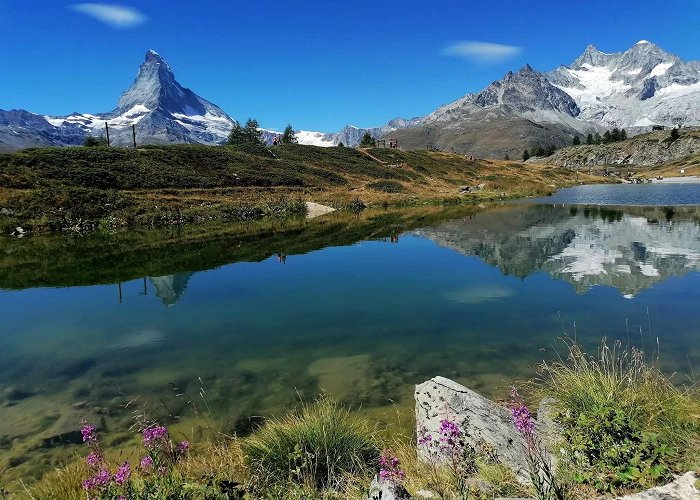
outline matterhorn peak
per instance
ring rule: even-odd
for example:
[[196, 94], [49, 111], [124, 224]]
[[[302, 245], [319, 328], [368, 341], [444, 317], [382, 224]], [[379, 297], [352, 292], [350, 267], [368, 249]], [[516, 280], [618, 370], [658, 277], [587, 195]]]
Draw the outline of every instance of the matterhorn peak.
[[139, 70], [136, 78], [133, 84], [120, 98], [117, 110], [119, 114], [125, 113], [137, 106], [141, 106], [151, 110], [159, 109], [169, 112], [185, 113], [187, 109], [196, 111], [200, 114], [204, 114], [204, 108], [192, 92], [184, 88], [176, 81], [174, 73], [163, 57], [152, 49], [146, 52], [145, 59]]

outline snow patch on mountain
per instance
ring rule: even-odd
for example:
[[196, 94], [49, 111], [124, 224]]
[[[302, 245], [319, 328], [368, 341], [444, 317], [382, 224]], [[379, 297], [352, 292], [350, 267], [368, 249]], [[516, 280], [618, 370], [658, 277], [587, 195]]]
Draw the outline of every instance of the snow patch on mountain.
[[295, 132], [295, 136], [299, 144], [325, 147], [329, 147], [337, 145], [335, 141], [335, 134], [329, 134], [321, 132], [299, 130]]

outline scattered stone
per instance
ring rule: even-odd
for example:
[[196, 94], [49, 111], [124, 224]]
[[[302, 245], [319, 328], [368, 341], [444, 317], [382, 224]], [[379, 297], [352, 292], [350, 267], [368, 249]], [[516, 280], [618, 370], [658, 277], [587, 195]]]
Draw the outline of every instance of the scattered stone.
[[371, 484], [369, 492], [368, 500], [412, 500], [411, 496], [403, 486], [394, 483], [390, 481], [383, 480], [376, 475]]
[[436, 496], [433, 492], [426, 490], [420, 490], [416, 492], [417, 497], [422, 498], [436, 498]]
[[465, 186], [460, 186], [459, 190], [460, 190], [461, 193], [469, 192], [473, 189], [469, 186], [463, 185]]
[[309, 219], [315, 218], [335, 211], [336, 209], [331, 207], [316, 203], [307, 201], [306, 203], [307, 213], [306, 218]]
[[1, 215], [10, 216], [14, 215], [14, 211], [10, 209], [6, 208], [2, 208], [1, 210], [0, 208], [0, 213]]
[[[499, 462], [511, 469], [518, 479], [527, 485], [530, 481], [527, 466], [524, 439], [514, 427], [510, 413], [507, 409], [485, 398], [473, 391], [451, 380], [441, 377], [436, 377], [415, 387], [417, 435], [425, 433], [436, 436], [441, 420], [447, 419], [460, 425], [466, 435], [465, 442], [476, 450], [483, 448], [484, 443], [491, 449]], [[434, 456], [424, 447], [418, 446], [418, 457], [420, 461], [442, 460], [446, 457]]]
[[620, 500], [696, 500], [700, 499], [700, 490], [695, 483], [700, 477], [696, 472], [689, 472], [678, 477], [672, 482], [666, 485], [654, 488], [638, 493], [617, 498]]

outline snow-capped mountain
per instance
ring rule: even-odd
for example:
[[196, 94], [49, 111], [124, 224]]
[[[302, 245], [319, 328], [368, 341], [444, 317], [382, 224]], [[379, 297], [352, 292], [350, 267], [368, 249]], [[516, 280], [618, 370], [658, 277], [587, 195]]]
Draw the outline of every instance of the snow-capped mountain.
[[[625, 52], [605, 53], [590, 45], [570, 66], [563, 66], [546, 73], [539, 72], [527, 65], [518, 71], [509, 73], [480, 92], [469, 94], [425, 116], [411, 119], [397, 118], [380, 127], [362, 128], [349, 125], [334, 133], [300, 130], [296, 132], [298, 143], [319, 146], [357, 146], [364, 134], [398, 139], [400, 148], [411, 149], [429, 147], [487, 157], [519, 157], [523, 150], [535, 146], [568, 146], [573, 136], [603, 131], [615, 127], [626, 128], [629, 135], [650, 130], [654, 125], [675, 126], [700, 126], [700, 62], [685, 62], [648, 41], [641, 41]], [[126, 145], [131, 144], [131, 126], [136, 125], [138, 143], [187, 142], [217, 144], [225, 140], [234, 122], [224, 111], [179, 84], [167, 62], [154, 51], [148, 51], [134, 83], [121, 97], [115, 111], [98, 114], [75, 113], [64, 117], [41, 116], [22, 110], [0, 111], [0, 151], [33, 146], [81, 144], [87, 134], [103, 135], [105, 120], [109, 123], [112, 143]], [[271, 143], [280, 132], [262, 129], [264, 139]]]
[[562, 66], [544, 75], [547, 79], [574, 99], [581, 111], [579, 119], [592, 122], [608, 127], [635, 128], [647, 128], [653, 125], [700, 125], [700, 62], [687, 63], [650, 42], [642, 40], [624, 53], [603, 53], [592, 45], [569, 67]]
[[516, 73], [510, 72], [479, 93], [469, 94], [436, 110], [411, 127], [391, 133], [391, 137], [398, 137], [400, 146], [410, 149], [429, 146], [486, 156], [501, 157], [506, 154], [519, 156], [523, 149], [538, 145], [570, 145], [571, 136], [603, 131], [614, 127], [627, 128], [629, 135], [650, 130], [654, 125], [675, 126], [700, 126], [700, 62], [687, 63], [647, 41], [641, 41], [625, 52], [605, 54], [591, 45], [569, 67], [563, 66], [546, 73], [535, 71], [528, 64]]
[[76, 113], [64, 117], [42, 116], [22, 110], [0, 111], [0, 144], [5, 144], [7, 149], [43, 145], [71, 145], [82, 144], [87, 135], [105, 136], [105, 121], [110, 125], [110, 139], [113, 144], [127, 145], [132, 143], [132, 125], [136, 126], [137, 139], [139, 143], [194, 142], [208, 144], [216, 144], [225, 141], [234, 123], [233, 119], [218, 107], [178, 83], [168, 63], [155, 51], [149, 50], [133, 84], [120, 98], [116, 109], [111, 112], [94, 114]]
[[[370, 128], [361, 128], [351, 125], [346, 126], [338, 132], [333, 133], [299, 130], [295, 132], [295, 136], [299, 144], [327, 147], [337, 146], [341, 144], [350, 147], [355, 147], [359, 145], [365, 133], [369, 133], [373, 138], [378, 139], [394, 131], [410, 127], [419, 123], [422, 118], [415, 118], [409, 119], [399, 118], [395, 118], [383, 126]], [[277, 131], [262, 129], [263, 133], [263, 139], [269, 144], [281, 133]]]

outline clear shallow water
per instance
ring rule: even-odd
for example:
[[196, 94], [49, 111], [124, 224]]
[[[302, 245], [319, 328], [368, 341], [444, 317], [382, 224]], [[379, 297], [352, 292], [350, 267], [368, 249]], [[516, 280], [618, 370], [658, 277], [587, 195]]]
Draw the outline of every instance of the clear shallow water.
[[390, 419], [395, 407], [411, 411], [413, 385], [435, 375], [449, 376], [487, 395], [505, 396], [509, 382], [532, 375], [535, 363], [554, 356], [554, 340], [566, 333], [592, 348], [605, 336], [652, 350], [659, 344], [665, 369], [689, 373], [700, 369], [700, 208], [566, 207], [547, 205], [513, 205], [479, 211], [467, 210], [364, 214], [357, 218], [339, 216], [269, 228], [239, 227], [211, 234], [169, 232], [66, 238], [3, 240], [0, 280], [0, 455], [10, 458], [16, 472], [36, 473], [75, 449], [46, 439], [74, 429], [83, 416], [106, 426], [117, 441], [126, 440], [134, 406], [149, 405], [149, 413], [170, 424], [178, 421], [195, 440], [203, 435], [200, 422], [191, 418], [187, 395], [194, 400], [202, 384], [223, 431], [245, 432], [251, 415], [275, 415], [324, 390], [380, 419]]
[[697, 205], [700, 199], [700, 182], [679, 183], [669, 182], [667, 183], [635, 184], [607, 184], [578, 186], [560, 190], [550, 197], [531, 200], [525, 202], [543, 203], [605, 205], [664, 206]]

